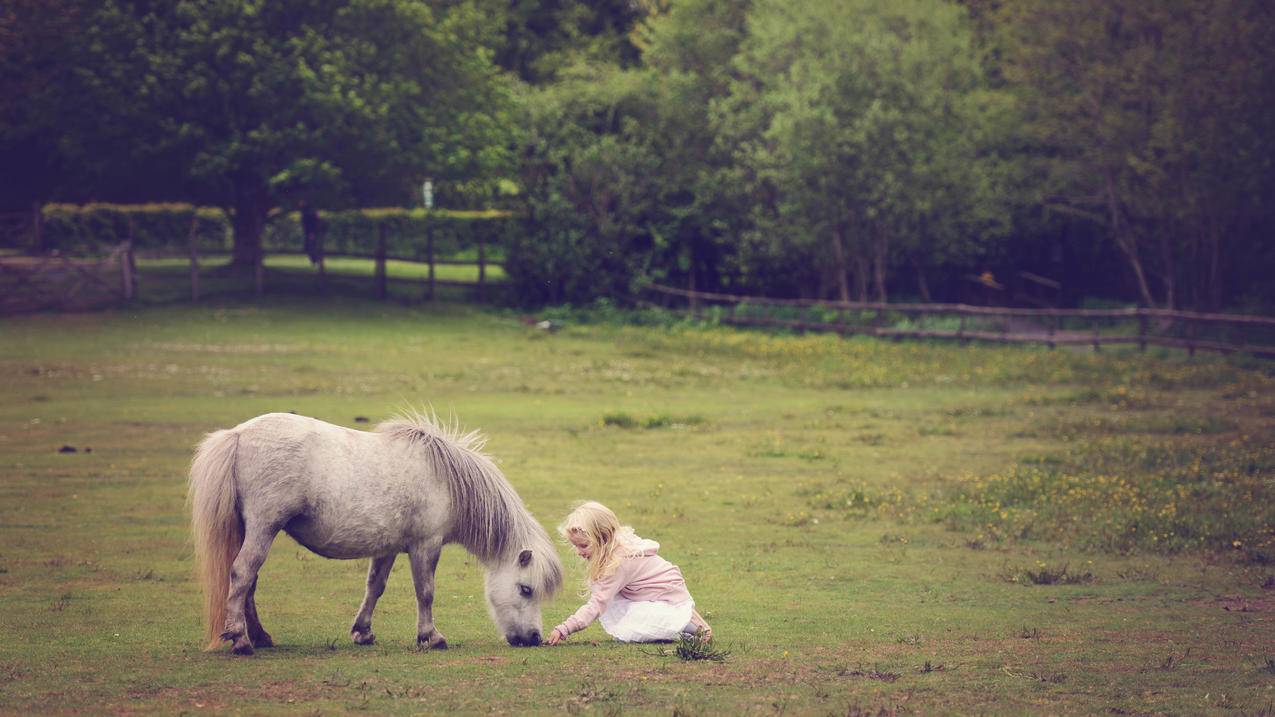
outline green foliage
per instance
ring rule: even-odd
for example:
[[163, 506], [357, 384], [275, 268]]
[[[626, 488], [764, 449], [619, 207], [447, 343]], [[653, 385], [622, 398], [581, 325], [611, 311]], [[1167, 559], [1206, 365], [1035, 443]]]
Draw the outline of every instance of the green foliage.
[[[1270, 68], [1275, 66], [1275, 15], [1270, 4], [1256, 0], [1188, 0], [1170, 3], [1145, 3], [1134, 0], [1080, 0], [1076, 2], [1029, 0], [1002, 4], [997, 15], [1002, 32], [1001, 67], [1019, 99], [1035, 149], [1025, 156], [1041, 168], [1034, 189], [1039, 201], [1055, 209], [1096, 221], [1127, 263], [1143, 304], [1175, 306], [1184, 303], [1216, 308], [1230, 290], [1223, 271], [1231, 255], [1268, 260], [1248, 238], [1253, 222], [1270, 222], [1271, 163], [1275, 155], [1270, 106], [1275, 97]], [[1239, 261], [1232, 276], [1251, 276]]]
[[45, 111], [79, 119], [59, 141], [59, 157], [80, 166], [96, 197], [132, 199], [139, 186], [153, 196], [178, 198], [225, 208], [231, 217], [237, 263], [253, 263], [270, 214], [302, 195], [330, 206], [370, 206], [410, 202], [423, 178], [493, 181], [508, 165], [509, 86], [490, 63], [489, 53], [473, 51], [475, 38], [481, 37], [483, 18], [471, 2], [439, 7], [403, 0], [367, 0], [338, 4], [317, 4], [304, 0], [159, 4], [116, 0], [88, 8], [78, 18], [84, 30], [82, 49], [62, 59], [59, 71], [73, 77], [78, 92], [47, 97]]
[[824, 4], [759, 2], [751, 15], [750, 34], [736, 63], [741, 72], [729, 101], [740, 143], [739, 162], [750, 168], [772, 198], [757, 216], [761, 261], [794, 252], [805, 264], [825, 267], [811, 278], [809, 267], [802, 283], [836, 289], [841, 299], [866, 298], [870, 286], [877, 299], [885, 299], [886, 267], [901, 260], [958, 259], [970, 253], [964, 238], [974, 231], [988, 231], [1003, 213], [988, 164], [982, 127], [986, 90], [966, 20], [958, 9], [940, 0], [912, 0], [887, 5], [871, 2]]
[[131, 240], [138, 250], [164, 250], [182, 252], [187, 250], [192, 233], [199, 249], [221, 251], [229, 249], [229, 225], [222, 210], [205, 207], [196, 208], [188, 204], [164, 204], [130, 205], [92, 203], [83, 205], [53, 204], [43, 206], [43, 237], [46, 248], [69, 254], [98, 254], [123, 241]]
[[521, 152], [525, 210], [523, 229], [507, 249], [510, 280], [521, 303], [585, 303], [603, 295], [621, 301], [632, 296], [661, 231], [654, 218], [659, 159], [642, 138], [640, 128], [650, 115], [652, 86], [641, 76], [611, 68], [580, 68], [552, 87], [532, 92], [524, 99], [529, 115]]

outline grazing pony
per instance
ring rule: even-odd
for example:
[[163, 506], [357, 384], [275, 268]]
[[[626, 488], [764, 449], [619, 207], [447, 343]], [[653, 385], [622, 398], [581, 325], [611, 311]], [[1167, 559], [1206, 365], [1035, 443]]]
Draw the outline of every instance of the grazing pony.
[[562, 566], [554, 545], [493, 462], [481, 450], [485, 440], [476, 432], [462, 434], [455, 425], [442, 426], [436, 418], [413, 413], [381, 424], [372, 432], [352, 430], [294, 414], [270, 413], [208, 435], [198, 447], [191, 467], [188, 492], [199, 578], [204, 595], [207, 650], [231, 640], [233, 653], [244, 654], [274, 644], [258, 618], [254, 597], [258, 574], [276, 534], [282, 529], [303, 546], [324, 557], [338, 559], [371, 558], [364, 599], [350, 630], [355, 643], [372, 644], [371, 616], [398, 553], [408, 553], [418, 604], [417, 645], [427, 649], [448, 646], [433, 624], [434, 573], [443, 545], [458, 542], [486, 566], [485, 593], [492, 619], [511, 646], [538, 645], [541, 640], [541, 600], [551, 597], [562, 584]]

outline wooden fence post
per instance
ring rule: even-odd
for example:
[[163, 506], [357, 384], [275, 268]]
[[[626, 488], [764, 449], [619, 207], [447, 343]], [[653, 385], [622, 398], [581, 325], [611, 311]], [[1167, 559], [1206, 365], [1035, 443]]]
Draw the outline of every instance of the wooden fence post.
[[376, 292], [377, 298], [384, 299], [388, 297], [386, 270], [386, 227], [384, 222], [378, 222], [378, 239], [375, 256], [375, 274]]
[[697, 291], [695, 266], [693, 256], [690, 263], [690, 270], [688, 274], [688, 300], [691, 313], [694, 314], [697, 310], [697, 300], [696, 295]]
[[1055, 335], [1059, 319], [1058, 315], [1052, 315], [1049, 317], [1048, 328], [1048, 346], [1050, 350], [1054, 350], [1056, 347]]
[[485, 290], [485, 238], [480, 231], [478, 238], [478, 277], [477, 296], [480, 301], [484, 300]]
[[426, 215], [427, 247], [428, 274], [427, 283], [427, 298], [432, 302], [435, 298], [435, 280], [436, 282], [433, 224], [431, 213], [427, 210]]
[[191, 297], [192, 303], [198, 303], [200, 294], [199, 273], [199, 267], [197, 249], [197, 227], [198, 217], [197, 210], [192, 213], [192, 218], [188, 238], [191, 284]]
[[1145, 352], [1147, 344], [1148, 323], [1148, 319], [1142, 308], [1139, 308], [1138, 312], [1139, 322], [1139, 348], [1141, 352]]
[[36, 251], [41, 252], [45, 250], [43, 234], [42, 207], [41, 202], [37, 201], [33, 203], [32, 212], [32, 233], [31, 248]]
[[264, 295], [264, 246], [258, 246], [254, 254], [255, 261], [254, 274], [254, 296], [259, 299]]
[[134, 281], [132, 261], [132, 241], [126, 240], [120, 247], [121, 286], [123, 298], [127, 301], [134, 298]]

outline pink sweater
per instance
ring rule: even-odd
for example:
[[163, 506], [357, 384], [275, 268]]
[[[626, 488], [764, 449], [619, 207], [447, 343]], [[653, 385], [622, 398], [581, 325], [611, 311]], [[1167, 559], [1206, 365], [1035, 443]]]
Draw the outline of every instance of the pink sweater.
[[637, 547], [640, 553], [621, 558], [617, 567], [611, 575], [596, 581], [589, 581], [591, 596], [588, 601], [556, 628], [564, 636], [584, 629], [603, 613], [612, 599], [617, 595], [631, 601], [659, 601], [678, 604], [691, 599], [682, 574], [679, 568], [656, 554], [660, 544], [643, 538]]

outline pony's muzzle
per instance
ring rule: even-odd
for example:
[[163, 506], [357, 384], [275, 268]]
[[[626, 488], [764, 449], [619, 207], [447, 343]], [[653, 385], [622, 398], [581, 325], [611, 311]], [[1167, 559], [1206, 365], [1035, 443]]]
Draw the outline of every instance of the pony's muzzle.
[[526, 646], [534, 647], [540, 645], [542, 640], [541, 635], [539, 631], [534, 630], [526, 635], [511, 634], [506, 635], [506, 639], [510, 645], [515, 647]]

